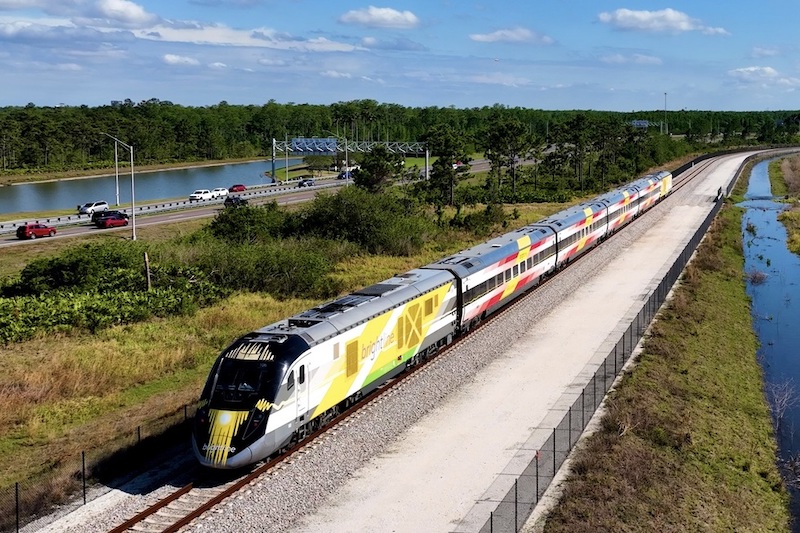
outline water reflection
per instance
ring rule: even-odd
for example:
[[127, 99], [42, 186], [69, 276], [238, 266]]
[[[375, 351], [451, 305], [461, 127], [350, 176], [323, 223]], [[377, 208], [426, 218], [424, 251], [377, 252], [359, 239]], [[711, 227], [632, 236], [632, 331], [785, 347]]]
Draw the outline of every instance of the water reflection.
[[[135, 171], [135, 192], [137, 204], [169, 198], [186, 198], [193, 190], [201, 188], [229, 187], [235, 183], [242, 183], [246, 186], [264, 184], [264, 171], [271, 171], [271, 161], [266, 160], [254, 162], [150, 172]], [[116, 201], [116, 184], [115, 175], [101, 177], [65, 180], [0, 187], [0, 213], [37, 212], [66, 209], [71, 210], [78, 205], [89, 201], [104, 200], [113, 206]], [[120, 203], [130, 203], [130, 171], [128, 167], [120, 169], [119, 183]], [[286, 160], [276, 160], [276, 168], [284, 168]], [[288, 159], [289, 167], [299, 163], [301, 159]]]
[[[741, 205], [747, 209], [743, 218], [742, 227], [744, 240], [745, 271], [748, 277], [747, 291], [752, 301], [752, 313], [755, 330], [760, 342], [759, 355], [763, 368], [767, 396], [774, 411], [778, 416], [775, 422], [780, 457], [784, 460], [800, 452], [800, 377], [800, 360], [797, 349], [800, 343], [800, 259], [786, 247], [787, 233], [782, 223], [776, 219], [786, 205], [772, 201], [768, 172], [769, 161], [762, 161], [753, 168], [745, 201]], [[797, 523], [800, 516], [800, 499], [793, 493], [792, 513]], [[794, 524], [793, 531], [800, 532], [800, 524]]]

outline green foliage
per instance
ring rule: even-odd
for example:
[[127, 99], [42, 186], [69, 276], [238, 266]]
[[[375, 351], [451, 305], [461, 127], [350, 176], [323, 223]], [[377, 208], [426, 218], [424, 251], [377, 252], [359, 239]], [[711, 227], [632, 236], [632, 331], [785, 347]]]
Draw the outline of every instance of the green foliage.
[[471, 213], [462, 217], [458, 216], [451, 220], [451, 226], [468, 230], [478, 236], [488, 236], [497, 225], [507, 225], [507, 217], [502, 205], [496, 204], [488, 204], [483, 210]]
[[359, 169], [355, 170], [353, 178], [355, 185], [373, 193], [381, 193], [403, 169], [403, 161], [402, 156], [398, 153], [391, 152], [383, 145], [375, 145], [371, 150], [362, 157]]
[[174, 283], [167, 287], [157, 287], [149, 291], [97, 291], [81, 292], [65, 290], [36, 295], [20, 296], [0, 299], [0, 342], [5, 344], [25, 340], [42, 333], [55, 330], [86, 329], [93, 332], [106, 327], [145, 320], [154, 316], [159, 317], [189, 314], [216, 301], [226, 294], [224, 290], [202, 279], [196, 271], [193, 279], [183, 277], [179, 283]]
[[217, 238], [226, 241], [239, 244], [260, 242], [264, 242], [281, 236], [286, 219], [285, 211], [279, 209], [275, 201], [261, 206], [244, 206], [222, 210], [213, 220], [209, 227], [211, 234]]
[[69, 249], [56, 257], [32, 261], [21, 272], [19, 282], [7, 288], [3, 295], [33, 295], [60, 289], [90, 290], [97, 287], [101, 287], [111, 290], [141, 290], [147, 287], [143, 274], [144, 268], [144, 246], [129, 241], [112, 241], [101, 243], [90, 243]]
[[434, 226], [422, 216], [407, 212], [410, 205], [390, 195], [375, 195], [357, 187], [345, 187], [335, 195], [320, 195], [308, 206], [301, 211], [294, 227], [289, 230], [298, 236], [314, 236], [325, 239], [348, 241], [358, 245], [364, 253], [383, 253], [393, 255], [406, 255], [417, 252], [435, 230]]
[[41, 333], [54, 330], [85, 329], [93, 331], [113, 325], [135, 322], [155, 316], [163, 317], [191, 313], [216, 301], [228, 293], [226, 289], [209, 281], [203, 271], [197, 268], [173, 264], [152, 264], [150, 271], [151, 290], [148, 290], [144, 258], [146, 245], [129, 241], [109, 241], [75, 246], [52, 258], [35, 260], [24, 267], [18, 280], [4, 283], [0, 300], [0, 343], [21, 341]]
[[[577, 122], [628, 124], [633, 120], [650, 120], [652, 135], [670, 138], [659, 134], [659, 126], [666, 117], [671, 134], [686, 135], [690, 144], [720, 143], [725, 146], [758, 142], [789, 143], [798, 135], [797, 111], [736, 112], [676, 111], [651, 110], [626, 113], [595, 111], [549, 111], [497, 105], [466, 109], [447, 107], [408, 107], [371, 100], [359, 100], [320, 105], [268, 102], [263, 105], [230, 105], [226, 102], [200, 107], [187, 107], [153, 98], [139, 102], [127, 100], [119, 104], [96, 107], [80, 106], [40, 107], [32, 104], [24, 107], [12, 106], [0, 108], [0, 129], [3, 133], [4, 164], [1, 175], [112, 168], [114, 159], [114, 144], [100, 132], [107, 132], [135, 146], [135, 165], [259, 157], [271, 155], [272, 139], [285, 139], [294, 135], [327, 137], [334, 131], [341, 138], [363, 141], [420, 141], [434, 128], [448, 128], [458, 132], [469, 153], [474, 152], [473, 139], [480, 139], [484, 126], [497, 116], [523, 125], [529, 133], [553, 144], [558, 124]], [[609, 137], [609, 145], [618, 144], [619, 138]], [[350, 153], [351, 160], [358, 160], [358, 155]]]
[[462, 180], [467, 170], [466, 166], [453, 168], [457, 162], [468, 163], [467, 145], [464, 132], [447, 124], [437, 124], [426, 133], [424, 139], [428, 144], [430, 153], [438, 158], [433, 162], [429, 180], [418, 185], [428, 196], [429, 202], [450, 205], [455, 205], [455, 190], [458, 182]]
[[332, 270], [333, 264], [324, 252], [324, 248], [317, 250], [295, 240], [262, 242], [251, 244], [233, 244], [208, 238], [192, 258], [193, 264], [200, 270], [208, 273], [209, 278], [217, 285], [232, 290], [261, 291], [271, 293], [277, 298], [297, 296], [320, 297], [328, 297], [336, 293], [336, 287], [330, 285], [327, 276]]

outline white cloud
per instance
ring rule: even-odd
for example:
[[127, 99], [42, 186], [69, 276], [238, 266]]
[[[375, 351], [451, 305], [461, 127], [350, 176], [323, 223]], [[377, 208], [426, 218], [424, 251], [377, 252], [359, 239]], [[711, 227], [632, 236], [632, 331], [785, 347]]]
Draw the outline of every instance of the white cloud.
[[400, 38], [392, 40], [383, 40], [369, 36], [363, 38], [361, 42], [362, 47], [367, 49], [380, 50], [418, 51], [423, 51], [427, 48], [421, 44], [411, 40], [403, 38]]
[[106, 17], [126, 24], [139, 25], [144, 25], [152, 23], [156, 18], [156, 16], [146, 12], [143, 7], [127, 0], [101, 0], [96, 4], [98, 10]]
[[751, 52], [751, 56], [755, 58], [772, 57], [780, 55], [780, 50], [774, 47], [757, 47], [759, 46], [753, 48]]
[[227, 65], [225, 63], [219, 62], [215, 62], [210, 64], [209, 63], [209, 67], [213, 69], [219, 70], [226, 69]]
[[168, 64], [173, 65], [199, 65], [199, 61], [195, 59], [190, 57], [171, 54], [165, 54], [163, 57], [163, 61]]
[[336, 71], [332, 70], [328, 70], [320, 73], [323, 77], [336, 78], [344, 78], [348, 79], [352, 77], [350, 73]]
[[662, 65], [662, 60], [658, 57], [641, 54], [637, 54], [625, 55], [617, 53], [618, 54], [612, 54], [600, 57], [600, 61], [609, 64], [628, 64], [651, 65]]
[[339, 21], [343, 23], [364, 25], [370, 27], [379, 27], [405, 29], [412, 28], [418, 26], [420, 22], [416, 15], [410, 11], [399, 11], [392, 8], [383, 8], [372, 6], [365, 9], [351, 10], [339, 17]]
[[73, 63], [65, 63], [56, 65], [56, 70], [66, 71], [79, 71], [83, 70], [81, 66], [77, 64]]
[[142, 6], [128, 0], [99, 0], [74, 16], [73, 21], [77, 26], [95, 26], [135, 28], [146, 28], [159, 22], [159, 17], [146, 11]]
[[773, 86], [779, 86], [789, 88], [793, 88], [800, 87], [800, 79], [791, 77], [785, 76], [772, 67], [750, 66], [729, 70], [728, 75], [745, 84], [751, 84], [766, 88]]
[[297, 38], [290, 35], [267, 28], [260, 28], [252, 30], [236, 30], [221, 24], [207, 25], [199, 25], [183, 24], [179, 26], [167, 25], [160, 25], [148, 30], [137, 30], [136, 35], [143, 39], [170, 42], [215, 45], [254, 47], [311, 52], [348, 52], [358, 49], [355, 46], [330, 40], [325, 38], [305, 39]]
[[513, 74], [497, 73], [492, 74], [483, 74], [472, 76], [469, 78], [472, 82], [484, 84], [509, 86], [510, 87], [516, 87], [528, 85], [530, 82], [528, 79], [512, 75]]
[[261, 58], [257, 61], [260, 65], [269, 66], [281, 66], [286, 64], [286, 62], [282, 60], [278, 59], [268, 58]]
[[649, 32], [662, 32], [679, 33], [693, 31], [699, 31], [705, 34], [714, 35], [726, 35], [730, 34], [723, 28], [705, 26], [698, 20], [692, 18], [685, 13], [669, 8], [657, 11], [638, 11], [622, 8], [611, 12], [603, 12], [598, 15], [599, 20], [622, 30], [631, 30]]
[[542, 44], [551, 44], [555, 41], [549, 36], [542, 35], [525, 28], [518, 27], [516, 28], [499, 30], [486, 34], [470, 34], [470, 39], [477, 42], [534, 42]]

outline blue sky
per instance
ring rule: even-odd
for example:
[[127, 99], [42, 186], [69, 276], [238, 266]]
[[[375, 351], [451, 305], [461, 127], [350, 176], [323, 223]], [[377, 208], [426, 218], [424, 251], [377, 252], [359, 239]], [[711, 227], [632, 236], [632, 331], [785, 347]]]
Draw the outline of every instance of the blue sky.
[[497, 104], [543, 109], [652, 110], [666, 108], [701, 110], [800, 110], [800, 41], [797, 37], [800, 3], [796, 0], [731, 1], [727, 2], [693, 1], [519, 0], [515, 2], [436, 0], [362, 2], [351, 0], [0, 0], [0, 105], [102, 105], [129, 98], [135, 102], [154, 98], [192, 107], [220, 103], [260, 105], [270, 101], [323, 104], [360, 99], [411, 106], [474, 107]]

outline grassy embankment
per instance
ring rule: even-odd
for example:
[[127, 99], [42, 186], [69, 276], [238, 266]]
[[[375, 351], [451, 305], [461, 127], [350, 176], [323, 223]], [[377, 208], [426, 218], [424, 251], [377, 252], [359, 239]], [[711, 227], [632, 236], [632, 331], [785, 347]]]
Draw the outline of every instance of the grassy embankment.
[[[196, 314], [110, 328], [91, 335], [87, 333], [57, 333], [4, 347], [0, 365], [0, 447], [0, 487], [33, 477], [63, 460], [78, 457], [81, 451], [95, 449], [153, 419], [173, 412], [196, 399], [212, 361], [223, 347], [239, 335], [307, 308], [318, 302], [302, 299], [277, 300], [262, 294], [240, 293]], [[421, 254], [410, 257], [356, 257], [338, 265], [334, 275], [349, 289], [359, 288], [466, 247], [475, 239], [469, 235], [450, 233], [448, 241], [430, 244]], [[55, 248], [79, 244], [82, 239], [35, 242], [0, 257], [0, 272], [13, 276], [29, 259], [55, 254]], [[160, 228], [142, 227], [139, 239], [150, 241], [165, 239], [194, 230], [202, 221], [169, 225], [169, 233]], [[539, 219], [562, 207], [556, 204], [538, 204], [519, 207], [519, 226]], [[119, 238], [108, 235], [97, 238]]]
[[784, 224], [788, 233], [787, 244], [789, 250], [796, 254], [800, 255], [800, 156], [796, 155], [775, 161], [770, 164], [770, 180], [773, 196], [788, 196], [791, 203], [791, 208], [778, 215], [778, 220]]
[[563, 486], [564, 496], [544, 525], [545, 532], [608, 531], [790, 531], [789, 499], [776, 466], [776, 448], [769, 409], [763, 393], [762, 369], [756, 359], [757, 340], [753, 331], [743, 275], [741, 210], [729, 204], [721, 212], [668, 303], [651, 330], [638, 364], [626, 373], [618, 388], [610, 394], [600, 430], [581, 444], [574, 455], [571, 473]]

